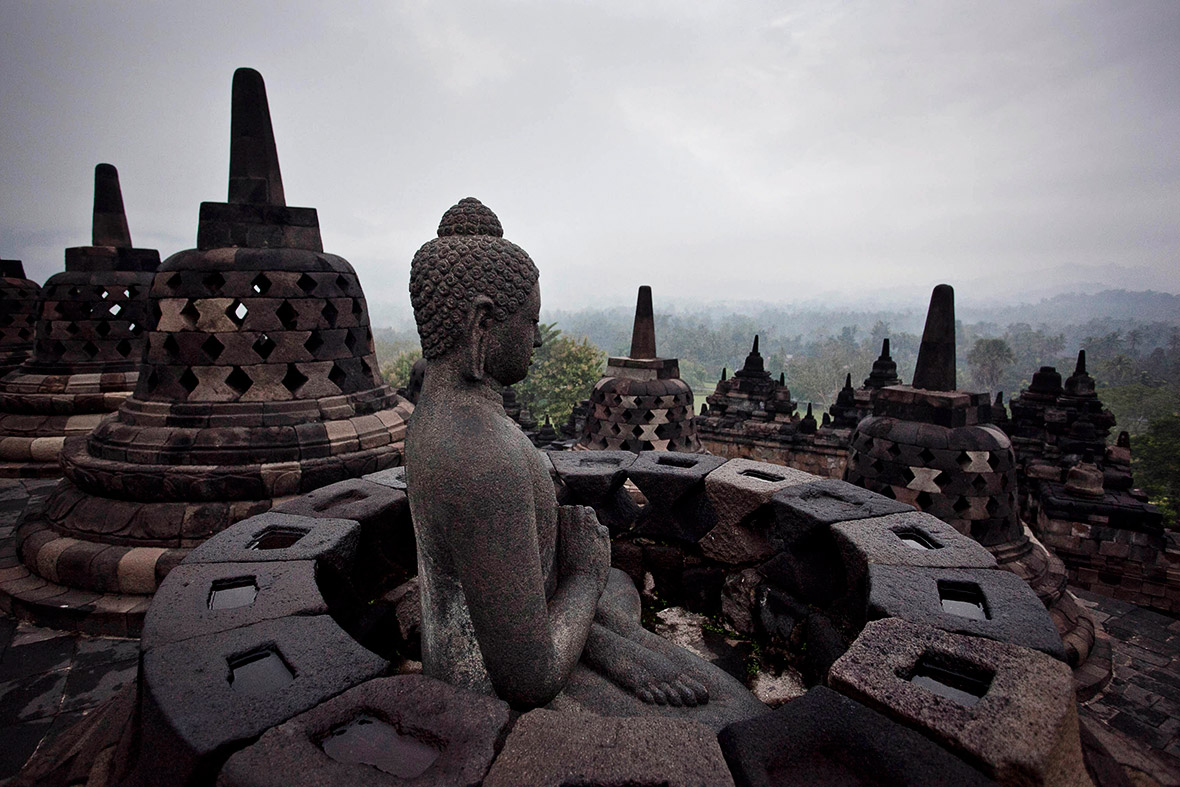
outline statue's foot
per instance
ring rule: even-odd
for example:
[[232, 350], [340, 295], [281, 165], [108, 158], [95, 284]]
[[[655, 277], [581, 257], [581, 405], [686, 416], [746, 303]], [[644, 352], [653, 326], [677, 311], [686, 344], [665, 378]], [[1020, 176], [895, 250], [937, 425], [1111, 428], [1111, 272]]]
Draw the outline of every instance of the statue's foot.
[[693, 707], [706, 703], [709, 697], [708, 689], [701, 680], [666, 657], [618, 634], [598, 624], [591, 627], [584, 655], [584, 662], [617, 685], [650, 704]]

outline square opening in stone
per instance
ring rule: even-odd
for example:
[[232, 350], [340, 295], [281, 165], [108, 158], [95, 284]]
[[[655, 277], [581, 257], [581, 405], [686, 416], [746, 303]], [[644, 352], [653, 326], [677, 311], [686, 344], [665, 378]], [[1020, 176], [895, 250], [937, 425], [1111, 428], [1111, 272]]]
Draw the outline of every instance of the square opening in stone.
[[371, 715], [362, 713], [349, 722], [332, 729], [321, 742], [321, 747], [327, 756], [340, 763], [369, 765], [400, 779], [413, 779], [425, 772], [441, 756], [438, 747], [429, 742], [405, 733], [393, 725]]
[[780, 482], [786, 479], [784, 476], [756, 469], [747, 469], [739, 472], [739, 475], [748, 477], [767, 482]]
[[212, 583], [208, 599], [208, 609], [213, 610], [223, 610], [253, 605], [256, 598], [258, 590], [255, 576], [226, 579], [219, 579]]
[[287, 526], [267, 526], [246, 545], [247, 550], [266, 550], [281, 549], [291, 547], [304, 537], [309, 531], [303, 528]]
[[230, 672], [228, 679], [231, 686], [235, 691], [252, 694], [262, 694], [276, 691], [294, 680], [294, 673], [281, 656], [274, 646], [267, 646], [239, 656], [230, 657], [227, 661]]
[[994, 672], [943, 654], [927, 651], [920, 658], [915, 666], [911, 682], [929, 691], [966, 707], [973, 707], [982, 699], [989, 689], [994, 677]]
[[919, 551], [925, 551], [934, 550], [942, 548], [941, 544], [928, 534], [916, 528], [899, 528], [892, 531], [906, 546]]
[[943, 611], [949, 614], [976, 620], [989, 620], [990, 616], [985, 597], [979, 585], [974, 583], [945, 580], [939, 580], [937, 584], [940, 601]]
[[656, 464], [661, 465], [687, 469], [694, 467], [698, 464], [698, 460], [691, 458], [671, 456], [662, 454], [656, 458]]

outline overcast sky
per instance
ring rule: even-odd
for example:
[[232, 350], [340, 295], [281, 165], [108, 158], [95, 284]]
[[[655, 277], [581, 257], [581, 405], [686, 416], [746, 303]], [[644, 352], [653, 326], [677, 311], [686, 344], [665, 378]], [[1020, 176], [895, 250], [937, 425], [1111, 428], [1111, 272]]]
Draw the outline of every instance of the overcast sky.
[[870, 294], [923, 308], [933, 283], [956, 284], [959, 299], [1025, 298], [1102, 286], [1180, 291], [1180, 2], [799, 2], [591, 1], [70, 3], [0, 1], [0, 256], [20, 259], [38, 282], [62, 269], [64, 247], [89, 244], [93, 166], [102, 161], [118, 166], [133, 240], [167, 255], [194, 245], [199, 202], [225, 200], [231, 77], [238, 65], [261, 70], [267, 85], [288, 204], [318, 208], [325, 248], [351, 260], [372, 303], [408, 309], [408, 266], [416, 248], [433, 236], [441, 212], [463, 196], [477, 196], [499, 214], [507, 237], [527, 249], [541, 269], [544, 305], [566, 309], [632, 301], [638, 284], [652, 284], [658, 302], [830, 299], [851, 304]]

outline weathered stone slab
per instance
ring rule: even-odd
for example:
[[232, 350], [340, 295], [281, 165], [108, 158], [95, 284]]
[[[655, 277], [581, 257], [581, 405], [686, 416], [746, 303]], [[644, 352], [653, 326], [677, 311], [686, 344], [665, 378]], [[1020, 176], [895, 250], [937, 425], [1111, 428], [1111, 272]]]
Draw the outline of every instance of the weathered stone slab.
[[995, 558], [984, 547], [932, 515], [911, 510], [886, 516], [835, 523], [830, 527], [842, 552], [850, 586], [860, 581], [870, 565], [921, 566], [935, 568], [995, 568]]
[[781, 785], [881, 785], [901, 787], [905, 785], [945, 785], [949, 787], [993, 784], [991, 779], [932, 741], [878, 713], [821, 685], [770, 714], [730, 725], [719, 734], [719, 742], [738, 787], [777, 787]]
[[536, 787], [558, 787], [571, 784], [592, 785], [656, 784], [678, 787], [693, 785], [720, 787], [734, 784], [713, 733], [701, 725], [688, 721], [657, 718], [608, 718], [538, 709], [527, 713], [517, 722], [484, 782], [485, 787], [515, 787], [526, 784]]
[[1039, 650], [1059, 659], [1065, 659], [1064, 647], [1048, 612], [1034, 591], [1019, 577], [1008, 571], [981, 569], [950, 569], [873, 565], [868, 570], [868, 618], [895, 617], [949, 631], [983, 637]]
[[[829, 673], [829, 686], [946, 746], [998, 781], [1013, 784], [1086, 784], [1078, 733], [1078, 719], [1070, 670], [1065, 664], [1036, 651], [988, 639], [949, 633], [897, 619], [872, 621]], [[943, 678], [967, 688], [939, 694], [927, 687], [942, 672]]]
[[193, 550], [185, 560], [186, 564], [201, 563], [264, 562], [302, 560], [323, 560], [340, 568], [349, 565], [355, 555], [360, 534], [360, 525], [355, 520], [311, 518], [290, 514], [267, 512], [242, 521], [221, 532]]
[[782, 549], [809, 535], [817, 528], [843, 522], [914, 511], [911, 506], [837, 479], [823, 479], [789, 487], [775, 493], [771, 499], [775, 517], [771, 540], [777, 549]]
[[635, 460], [635, 455], [628, 451], [577, 451], [552, 453], [548, 454], [555, 469], [566, 486], [582, 504], [592, 505], [605, 499], [619, 489], [626, 480], [628, 470]]
[[725, 458], [704, 454], [648, 451], [640, 454], [628, 469], [627, 474], [645, 496], [650, 505], [667, 509], [671, 507], [686, 494], [692, 491], [702, 490], [705, 477], [726, 462]]
[[231, 748], [258, 737], [267, 730], [360, 683], [383, 674], [389, 663], [358, 644], [327, 615], [310, 617], [293, 616], [156, 647], [144, 653], [141, 661], [143, 750], [153, 755], [140, 761], [135, 782], [149, 784], [180, 784], [210, 780]]
[[496, 745], [508, 723], [511, 711], [504, 701], [466, 691], [418, 674], [369, 680], [265, 733], [256, 743], [233, 755], [222, 769], [216, 783], [221, 787], [288, 787], [295, 784], [348, 787], [355, 785], [477, 785], [495, 758]]
[[353, 478], [325, 486], [275, 506], [271, 511], [315, 518], [329, 518], [355, 520], [365, 527], [384, 521], [395, 519], [400, 513], [409, 513], [404, 490], [397, 490], [389, 486], [362, 479]]
[[158, 590], [146, 617], [141, 644], [145, 651], [157, 646], [254, 624], [291, 615], [327, 615], [328, 609], [316, 582], [316, 569], [314, 560], [248, 563], [195, 563], [176, 566]]

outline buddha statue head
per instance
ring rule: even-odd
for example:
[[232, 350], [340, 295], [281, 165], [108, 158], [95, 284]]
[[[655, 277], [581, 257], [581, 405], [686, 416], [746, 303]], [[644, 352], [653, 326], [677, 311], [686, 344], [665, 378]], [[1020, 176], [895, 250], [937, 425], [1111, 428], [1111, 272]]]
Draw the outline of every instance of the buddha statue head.
[[540, 344], [537, 317], [539, 306], [538, 270], [526, 251], [504, 239], [501, 225], [495, 214], [475, 198], [465, 198], [445, 213], [438, 228], [438, 237], [425, 243], [414, 256], [410, 274], [410, 293], [424, 358], [430, 363], [445, 359], [461, 364], [465, 375], [474, 382], [490, 377], [505, 386], [524, 379], [534, 348]]

